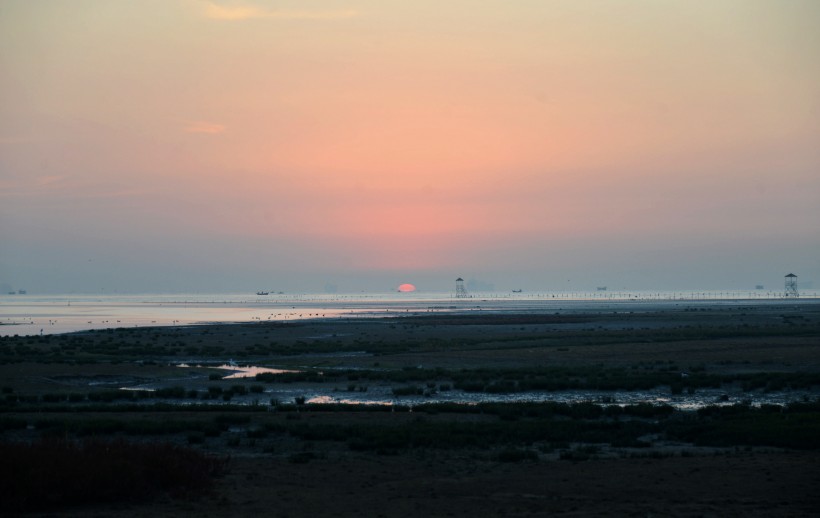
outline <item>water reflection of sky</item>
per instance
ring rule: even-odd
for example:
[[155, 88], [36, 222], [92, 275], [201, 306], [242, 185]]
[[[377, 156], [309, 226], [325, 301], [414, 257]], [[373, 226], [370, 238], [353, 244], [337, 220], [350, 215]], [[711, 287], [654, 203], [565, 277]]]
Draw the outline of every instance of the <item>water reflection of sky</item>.
[[145, 301], [130, 302], [114, 300], [49, 300], [28, 302], [19, 297], [14, 305], [7, 301], [0, 301], [0, 336], [50, 334], [99, 329], [157, 326], [186, 326], [211, 323], [289, 321], [310, 318], [329, 318], [338, 316], [348, 312], [333, 308], [309, 307], [279, 307], [249, 303], [215, 302], [211, 303], [197, 302], [178, 302], [174, 303]]
[[467, 394], [455, 394], [446, 398], [435, 397], [415, 398], [393, 398], [389, 400], [379, 400], [356, 398], [343, 398], [347, 402], [354, 404], [395, 404], [416, 405], [435, 402], [451, 402], [469, 404], [488, 402], [548, 402], [572, 403], [591, 402], [606, 405], [616, 404], [621, 406], [648, 403], [657, 405], [666, 404], [679, 409], [696, 409], [711, 405], [729, 405], [746, 402], [756, 406], [763, 404], [785, 404], [803, 399], [803, 395], [787, 394], [769, 394], [750, 396], [746, 394], [732, 397], [723, 402], [718, 394], [670, 398], [651, 393], [620, 393], [603, 396], [593, 394], [569, 392], [571, 393], [524, 393], [507, 395]]
[[[221, 378], [222, 379], [232, 379], [255, 378], [257, 374], [269, 373], [272, 374], [278, 374], [298, 372], [298, 371], [282, 369], [254, 366], [240, 366], [236, 364], [206, 365], [199, 364], [194, 367], [205, 367], [226, 370], [232, 373]], [[182, 368], [189, 368], [191, 365], [183, 363], [176, 366]]]
[[217, 368], [231, 371], [231, 374], [223, 377], [222, 379], [254, 378], [258, 374], [268, 373], [273, 374], [291, 373], [298, 371], [262, 367], [248, 366], [244, 367], [228, 365], [229, 364], [224, 364], [217, 367]]
[[785, 405], [789, 403], [820, 398], [820, 392], [801, 391], [789, 392], [758, 392], [724, 391], [716, 389], [703, 390], [692, 394], [671, 395], [668, 390], [661, 389], [645, 391], [625, 392], [579, 391], [545, 392], [527, 392], [503, 394], [470, 393], [454, 390], [423, 396], [393, 396], [391, 387], [369, 387], [367, 392], [346, 392], [327, 388], [267, 389], [265, 395], [282, 403], [293, 403], [297, 397], [305, 397], [305, 403], [326, 404], [375, 405], [393, 405], [416, 406], [428, 403], [449, 403], [468, 404], [491, 403], [543, 402], [574, 403], [591, 402], [603, 405], [634, 405], [642, 403], [657, 405], [665, 404], [681, 410], [694, 410], [712, 405], [724, 406], [738, 404], [749, 404], [756, 407], [765, 404]]
[[[568, 305], [575, 311], [582, 311], [588, 308], [638, 311], [666, 304], [769, 304], [786, 303], [792, 305], [799, 301], [775, 298], [753, 291], [713, 292], [553, 292], [513, 294], [500, 292], [480, 294], [468, 299], [453, 299], [450, 293], [388, 293], [316, 295], [294, 294], [272, 294], [267, 297], [244, 294], [86, 295], [0, 295], [0, 336], [64, 333], [83, 330], [143, 326], [184, 326], [204, 323], [282, 321], [316, 318], [330, 318], [353, 314], [365, 316], [383, 316], [398, 313], [407, 313], [495, 311], [548, 312], [566, 310]], [[817, 293], [805, 293], [798, 303], [818, 303]]]

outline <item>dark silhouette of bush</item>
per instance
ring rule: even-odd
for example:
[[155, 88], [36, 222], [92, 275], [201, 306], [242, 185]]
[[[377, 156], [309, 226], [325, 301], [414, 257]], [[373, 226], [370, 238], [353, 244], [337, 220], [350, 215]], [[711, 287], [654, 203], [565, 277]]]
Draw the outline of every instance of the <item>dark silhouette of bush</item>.
[[310, 451], [305, 451], [292, 454], [288, 457], [289, 462], [296, 464], [302, 464], [307, 463], [316, 458], [316, 454]]
[[501, 462], [519, 462], [528, 460], [533, 461], [538, 459], [537, 453], [531, 450], [512, 448], [507, 448], [498, 453], [496, 459]]
[[420, 395], [424, 392], [422, 388], [412, 385], [411, 386], [399, 387], [393, 387], [392, 392], [394, 396], [401, 396]]
[[186, 395], [186, 391], [184, 387], [180, 386], [173, 386], [159, 389], [154, 393], [155, 397], [162, 398], [184, 398]]
[[24, 429], [27, 425], [26, 421], [22, 419], [11, 417], [0, 417], [0, 431]]
[[212, 486], [212, 478], [222, 473], [226, 466], [226, 459], [209, 456], [195, 450], [167, 443], [138, 443], [121, 440], [109, 441], [93, 439], [78, 441], [62, 439], [44, 439], [32, 443], [8, 442], [0, 443], [0, 483], [4, 496], [0, 501], [0, 514], [7, 512], [58, 510], [72, 506], [113, 502], [132, 502], [148, 500], [160, 494], [175, 496], [191, 495], [209, 491]]
[[771, 405], [757, 408], [742, 404], [727, 406], [712, 406], [699, 409], [695, 415], [685, 419], [670, 421], [666, 430], [668, 436], [703, 446], [727, 447], [740, 445], [755, 446], [765, 446], [811, 450], [820, 449], [820, 413], [811, 405], [802, 406], [798, 403], [788, 405], [784, 410], [778, 411]]
[[244, 395], [248, 393], [248, 389], [245, 385], [235, 384], [237, 385], [231, 385], [230, 389], [231, 394]]

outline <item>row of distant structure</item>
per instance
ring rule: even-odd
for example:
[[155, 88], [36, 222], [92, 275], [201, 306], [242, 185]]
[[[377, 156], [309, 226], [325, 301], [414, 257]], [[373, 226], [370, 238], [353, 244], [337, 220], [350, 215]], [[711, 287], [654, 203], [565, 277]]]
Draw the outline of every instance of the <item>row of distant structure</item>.
[[[799, 297], [797, 278], [798, 276], [792, 273], [790, 273], [785, 276], [785, 282], [784, 286], [785, 292], [784, 294], [786, 298], [795, 298]], [[463, 278], [460, 277], [456, 279], [455, 298], [469, 298], [469, 295], [465, 287]], [[10, 291], [7, 293], [11, 295], [18, 294], [27, 294], [26, 290], [21, 289], [17, 291]], [[270, 292], [260, 292], [255, 293], [258, 295], [268, 295]], [[605, 291], [607, 287], [598, 287], [597, 291]], [[762, 289], [763, 285], [758, 285], [756, 289]], [[515, 292], [519, 292], [522, 290], [512, 290]], [[284, 293], [280, 291], [279, 294]]]
[[[797, 278], [798, 276], [792, 273], [785, 275], [784, 294], [786, 298], [795, 298], [799, 297]], [[463, 278], [460, 277], [456, 279], [455, 298], [469, 298], [469, 295], [465, 287]], [[605, 291], [607, 287], [598, 287], [597, 291]], [[756, 289], [762, 289], [763, 285], [758, 285]], [[515, 292], [520, 292], [520, 290], [512, 290]]]

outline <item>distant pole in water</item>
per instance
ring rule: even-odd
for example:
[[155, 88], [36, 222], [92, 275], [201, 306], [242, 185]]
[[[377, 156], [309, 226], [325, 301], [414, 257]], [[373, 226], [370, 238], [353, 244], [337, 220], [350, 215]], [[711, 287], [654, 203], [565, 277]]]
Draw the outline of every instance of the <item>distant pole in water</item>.
[[795, 298], [799, 297], [799, 293], [797, 287], [797, 276], [792, 273], [785, 276], [785, 298]]
[[464, 286], [464, 280], [459, 277], [456, 281], [456, 287], [455, 298], [468, 298], [467, 292]]

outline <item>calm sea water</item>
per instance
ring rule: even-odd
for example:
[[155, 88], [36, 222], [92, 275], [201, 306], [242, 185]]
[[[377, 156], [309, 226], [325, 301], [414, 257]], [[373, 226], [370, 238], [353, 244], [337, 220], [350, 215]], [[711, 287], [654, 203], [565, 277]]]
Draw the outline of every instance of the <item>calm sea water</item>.
[[505, 292], [475, 293], [465, 299], [456, 299], [452, 293], [412, 292], [408, 293], [308, 294], [152, 294], [130, 295], [62, 295], [8, 294], [0, 295], [0, 336], [62, 333], [92, 329], [125, 327], [190, 325], [223, 322], [283, 321], [316, 318], [343, 318], [347, 316], [383, 316], [392, 313], [419, 313], [461, 311], [513, 311], [532, 312], [579, 311], [605, 308], [610, 304], [615, 307], [691, 303], [727, 304], [748, 303], [786, 303], [818, 301], [818, 292], [802, 293], [800, 299], [783, 299], [780, 293], [760, 290], [744, 291], [701, 291], [679, 292], [621, 291], [517, 293]]

